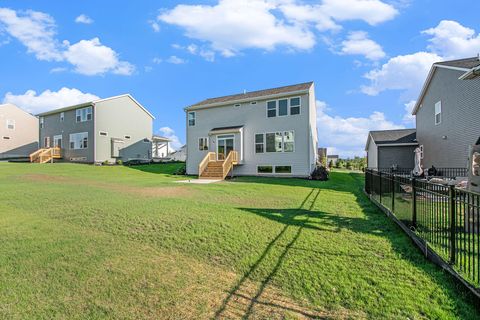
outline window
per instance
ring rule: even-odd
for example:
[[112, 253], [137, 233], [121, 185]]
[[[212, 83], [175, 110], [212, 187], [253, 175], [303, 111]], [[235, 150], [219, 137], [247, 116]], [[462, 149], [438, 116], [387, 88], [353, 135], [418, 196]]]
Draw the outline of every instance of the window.
[[264, 153], [264, 134], [255, 134], [255, 153]]
[[99, 135], [102, 136], [108, 136], [108, 133], [104, 131], [99, 131]]
[[91, 106], [89, 107], [78, 109], [76, 109], [76, 122], [83, 122], [92, 120], [92, 108]]
[[278, 101], [278, 115], [281, 116], [287, 116], [288, 114], [288, 101], [287, 99], [283, 99]]
[[[266, 146], [266, 152], [294, 152], [294, 131], [284, 131], [286, 132], [267, 133], [265, 134]], [[257, 149], [257, 140], [256, 142], [256, 151]]]
[[188, 126], [195, 126], [196, 122], [196, 113], [194, 112], [188, 112]]
[[70, 141], [70, 149], [76, 150], [77, 149], [87, 149], [88, 147], [88, 132], [83, 132], [81, 133], [77, 133], [71, 134], [69, 135]]
[[285, 131], [284, 134], [284, 145], [283, 150], [286, 152], [293, 152], [294, 150], [294, 131]]
[[40, 117], [40, 128], [44, 128], [44, 117]]
[[291, 172], [291, 166], [275, 166], [275, 173], [280, 174], [292, 173]]
[[420, 158], [423, 159], [424, 159], [424, 146], [422, 145], [420, 145]]
[[60, 115], [60, 122], [64, 122], [64, 112], [61, 112]]
[[267, 117], [276, 117], [276, 101], [268, 101], [267, 104]]
[[63, 148], [63, 142], [62, 135], [55, 135], [53, 138], [53, 143], [54, 141], [53, 146], [56, 147]]
[[128, 140], [132, 138], [131, 137], [130, 135], [125, 135], [124, 138]]
[[50, 137], [44, 137], [44, 148], [50, 148]]
[[300, 114], [300, 97], [290, 98], [290, 115], [296, 115]]
[[258, 166], [257, 169], [257, 173], [262, 174], [269, 173], [273, 173], [273, 167], [271, 166]]
[[208, 150], [208, 138], [206, 137], [203, 137], [199, 138], [199, 149], [200, 151], [204, 151]]
[[435, 104], [435, 125], [437, 125], [441, 123], [442, 117], [441, 118], [442, 106], [441, 101], [440, 101]]
[[11, 120], [7, 119], [7, 129], [14, 130], [15, 130], [15, 120]]

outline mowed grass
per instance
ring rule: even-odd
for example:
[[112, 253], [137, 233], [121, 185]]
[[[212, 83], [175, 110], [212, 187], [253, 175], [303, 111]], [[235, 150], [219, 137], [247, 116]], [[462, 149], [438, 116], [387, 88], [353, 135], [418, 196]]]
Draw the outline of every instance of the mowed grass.
[[174, 181], [186, 178], [172, 175], [179, 164], [129, 167], [99, 167], [69, 164], [39, 165], [0, 163], [0, 319], [273, 319], [320, 318], [347, 319], [478, 319], [480, 315], [466, 293], [442, 270], [426, 261], [400, 229], [372, 205], [362, 193], [363, 177], [358, 173], [333, 172], [329, 182], [321, 182], [296, 179], [238, 178], [225, 182], [207, 185], [180, 184]]

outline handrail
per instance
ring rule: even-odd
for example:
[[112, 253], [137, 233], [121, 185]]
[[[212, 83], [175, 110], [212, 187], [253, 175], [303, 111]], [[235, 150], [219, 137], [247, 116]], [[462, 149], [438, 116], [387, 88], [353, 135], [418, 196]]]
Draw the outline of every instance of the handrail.
[[222, 165], [223, 172], [222, 175], [222, 179], [226, 179], [225, 178], [228, 174], [232, 168], [235, 162], [237, 162], [238, 154], [238, 152], [236, 151], [230, 151], [228, 155]]
[[53, 161], [54, 158], [60, 158], [61, 156], [61, 148], [59, 147], [53, 147], [51, 148], [41, 148], [34, 152], [29, 155], [30, 159], [30, 162], [34, 162], [45, 163], [49, 161]]
[[211, 161], [215, 161], [216, 156], [215, 152], [208, 152], [202, 161], [200, 162], [199, 167], [199, 171], [198, 175], [201, 176], [207, 167], [209, 162]]

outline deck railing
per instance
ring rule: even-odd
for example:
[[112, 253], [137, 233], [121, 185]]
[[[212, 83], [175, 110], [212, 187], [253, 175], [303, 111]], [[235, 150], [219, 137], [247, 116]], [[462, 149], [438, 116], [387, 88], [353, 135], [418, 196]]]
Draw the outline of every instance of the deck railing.
[[455, 186], [432, 183], [422, 179], [387, 173], [375, 170], [367, 169], [365, 177], [365, 190], [372, 200], [379, 206], [387, 210], [403, 225], [413, 231], [414, 237], [420, 240], [426, 248], [433, 250], [445, 263], [450, 264], [457, 273], [467, 282], [479, 291], [480, 287], [480, 194], [457, 188]]
[[236, 151], [230, 151], [222, 165], [223, 172], [222, 177], [222, 179], [226, 179], [225, 178], [233, 167], [233, 165], [237, 164], [238, 162], [238, 152]]
[[42, 148], [34, 152], [29, 155], [30, 159], [30, 163], [31, 162], [45, 163], [50, 161], [53, 162], [53, 159], [57, 159], [61, 157], [61, 148], [59, 147], [53, 147], [51, 148]]
[[216, 153], [214, 152], [208, 152], [202, 161], [200, 162], [198, 171], [199, 171], [198, 175], [201, 176], [202, 174], [208, 166], [208, 163], [211, 161], [215, 161], [216, 159]]

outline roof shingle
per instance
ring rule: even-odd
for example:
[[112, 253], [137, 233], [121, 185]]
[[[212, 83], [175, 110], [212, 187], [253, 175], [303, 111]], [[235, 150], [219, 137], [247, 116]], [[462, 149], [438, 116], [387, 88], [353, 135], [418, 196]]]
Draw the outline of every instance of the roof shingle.
[[480, 65], [480, 61], [478, 57], [471, 57], [473, 58], [469, 58], [454, 60], [446, 61], [435, 63], [437, 65], [442, 65], [447, 66], [460, 68], [471, 69], [476, 67]]
[[396, 130], [370, 131], [370, 135], [377, 145], [388, 144], [401, 144], [416, 143], [416, 129], [400, 129]]

